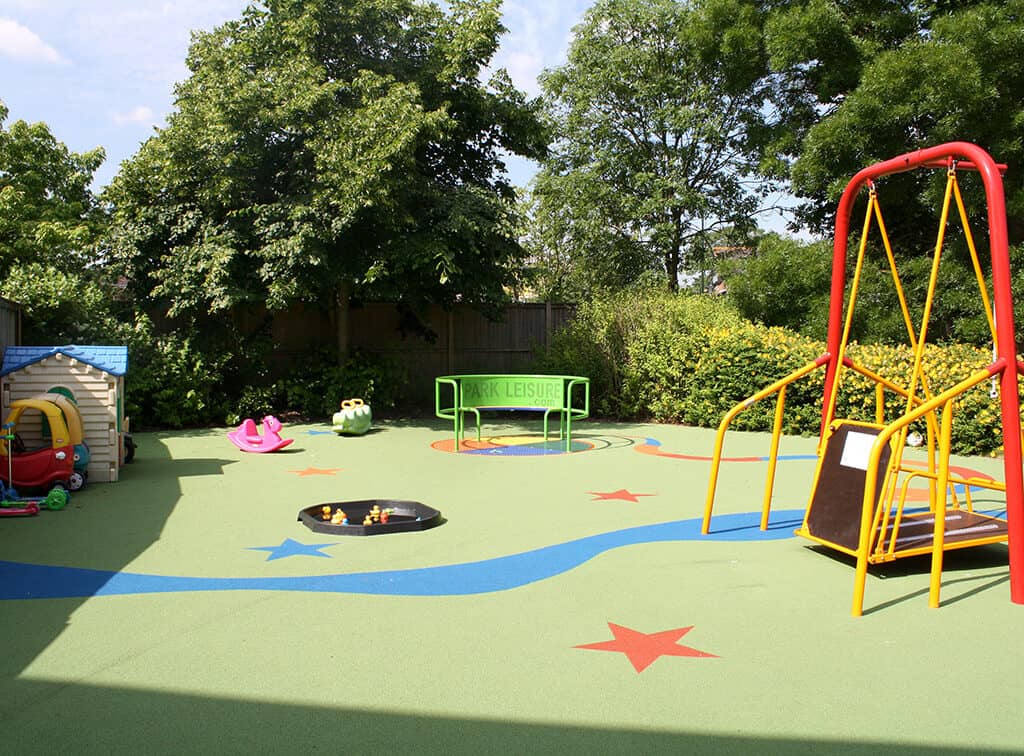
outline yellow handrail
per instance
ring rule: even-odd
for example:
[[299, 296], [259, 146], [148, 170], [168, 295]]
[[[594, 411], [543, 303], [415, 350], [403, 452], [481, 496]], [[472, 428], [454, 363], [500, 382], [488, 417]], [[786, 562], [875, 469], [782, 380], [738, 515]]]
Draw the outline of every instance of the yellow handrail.
[[[942, 423], [946, 424], [951, 407], [944, 406], [971, 388], [1005, 369], [1005, 361], [1000, 359], [917, 407], [881, 430], [875, 440], [869, 455], [866, 473], [857, 556], [857, 562], [852, 610], [852, 616], [861, 616], [863, 612], [863, 601], [874, 522], [876, 517], [876, 480], [882, 451], [896, 433], [901, 432], [914, 421], [941, 407], [945, 407]], [[944, 447], [940, 430], [940, 453], [940, 469], [936, 488], [943, 492], [948, 482], [948, 443]], [[942, 472], [942, 465], [946, 466], [945, 477]]]
[[767, 512], [770, 507], [772, 485], [774, 478], [775, 466], [772, 462], [777, 459], [778, 443], [781, 432], [781, 419], [784, 407], [784, 388], [827, 364], [830, 356], [826, 353], [758, 392], [733, 406], [725, 415], [719, 425], [714, 448], [710, 478], [701, 531], [704, 535], [708, 534], [715, 496], [725, 434], [733, 419], [742, 412], [761, 400], [775, 393], [780, 392], [779, 402], [776, 408], [775, 420], [769, 469], [769, 477], [762, 514], [761, 530], [767, 529]]
[[[768, 458], [769, 465], [766, 486], [762, 505], [761, 530], [766, 530], [768, 521], [780, 441], [785, 401], [785, 388], [826, 364], [830, 356], [826, 353], [751, 396], [733, 406], [720, 422], [714, 447], [709, 484], [702, 524], [702, 534], [708, 535], [716, 492], [725, 434], [735, 417], [761, 400], [775, 393], [779, 393], [774, 418], [771, 445]], [[918, 397], [911, 397], [905, 389], [871, 370], [847, 358], [843, 361], [847, 367], [875, 382], [877, 388], [876, 401], [876, 417], [882, 425], [883, 401], [882, 394], [886, 388], [918, 405], [926, 401]]]

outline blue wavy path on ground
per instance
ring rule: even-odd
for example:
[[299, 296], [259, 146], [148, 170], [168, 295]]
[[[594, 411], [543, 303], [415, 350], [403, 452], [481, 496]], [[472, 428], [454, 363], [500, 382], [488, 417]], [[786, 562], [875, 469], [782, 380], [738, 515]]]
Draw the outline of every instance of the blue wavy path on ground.
[[700, 518], [641, 526], [600, 534], [521, 553], [476, 562], [401, 570], [349, 574], [240, 578], [198, 577], [146, 574], [0, 561], [0, 600], [83, 597], [156, 593], [242, 590], [318, 592], [407, 596], [442, 596], [478, 594], [507, 590], [556, 576], [574, 568], [607, 551], [626, 546], [648, 543], [680, 541], [758, 541], [790, 538], [802, 520], [803, 510], [786, 510], [773, 513], [768, 530], [759, 531], [760, 513], [723, 514], [715, 517], [710, 535], [700, 535]]

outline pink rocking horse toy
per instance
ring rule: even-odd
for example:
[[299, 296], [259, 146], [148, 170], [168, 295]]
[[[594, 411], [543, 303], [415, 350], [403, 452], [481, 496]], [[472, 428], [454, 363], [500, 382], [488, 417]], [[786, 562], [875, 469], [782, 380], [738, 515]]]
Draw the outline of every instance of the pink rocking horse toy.
[[282, 448], [292, 443], [294, 439], [284, 439], [279, 435], [283, 425], [276, 417], [269, 415], [262, 419], [263, 435], [260, 434], [253, 419], [247, 418], [237, 429], [226, 434], [228, 439], [242, 451], [259, 453], [272, 452]]

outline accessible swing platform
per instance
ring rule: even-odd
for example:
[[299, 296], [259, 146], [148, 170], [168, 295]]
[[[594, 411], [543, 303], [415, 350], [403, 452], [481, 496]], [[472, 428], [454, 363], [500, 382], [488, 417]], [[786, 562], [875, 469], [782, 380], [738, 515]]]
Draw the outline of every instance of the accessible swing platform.
[[[993, 480], [947, 475], [947, 484], [963, 490], [967, 505], [962, 507], [958, 501], [953, 508], [938, 507], [942, 517], [928, 506], [918, 512], [907, 507], [906, 494], [914, 477], [935, 481], [935, 473], [903, 465], [893, 467], [893, 446], [882, 439], [873, 476], [875, 496], [869, 496], [876, 506], [872, 513], [867, 561], [870, 565], [889, 562], [898, 558], [931, 554], [937, 541], [947, 550], [1005, 542], [1008, 536], [1007, 520], [973, 510], [972, 489], [1004, 488]], [[797, 535], [854, 557], [858, 556], [864, 511], [863, 506], [873, 448], [884, 426], [837, 420], [830, 426], [824, 453], [820, 459], [812, 497], [803, 525], [796, 531]], [[897, 505], [893, 509], [878, 506], [878, 498], [885, 500], [894, 489], [895, 477], [900, 471], [905, 475]]]
[[509, 374], [442, 375], [435, 379], [435, 413], [437, 417], [453, 421], [456, 453], [464, 437], [466, 414], [472, 415], [475, 421], [477, 441], [481, 441], [481, 412], [500, 411], [543, 412], [543, 435], [546, 446], [549, 439], [549, 423], [552, 415], [557, 415], [559, 423], [559, 439], [563, 440], [565, 452], [571, 451], [571, 437], [572, 421], [587, 418], [589, 414], [589, 378], [577, 376]]
[[[856, 559], [851, 615], [862, 615], [868, 567], [906, 557], [931, 555], [929, 607], [939, 607], [944, 551], [1006, 543], [1012, 603], [1024, 604], [1024, 484], [1019, 388], [1024, 362], [1018, 359], [1002, 171], [1007, 170], [977, 145], [957, 141], [909, 153], [864, 168], [850, 180], [840, 200], [836, 216], [826, 352], [732, 407], [719, 424], [701, 531], [709, 534], [725, 435], [734, 417], [772, 395], [776, 401], [760, 529], [767, 530], [788, 387], [820, 370], [825, 370], [816, 471], [803, 521], [796, 535]], [[931, 312], [939, 294], [939, 272], [954, 206], [962, 230], [961, 242], [969, 252], [993, 346], [991, 361], [949, 371], [934, 364], [926, 353]], [[882, 215], [877, 180], [914, 169], [944, 169], [947, 180], [924, 299], [915, 310], [898, 269], [897, 258]], [[871, 248], [884, 253], [892, 281], [892, 292], [906, 327], [909, 364], [870, 367], [853, 359], [848, 351], [871, 229], [876, 227], [881, 243]], [[1003, 447], [1003, 480], [971, 475], [952, 463], [954, 415], [966, 415], [967, 399], [988, 387], [992, 402], [998, 401]], [[990, 276], [986, 274], [972, 230], [958, 176], [962, 172], [979, 176], [986, 203]], [[851, 407], [855, 381], [875, 387], [874, 421], [837, 417], [839, 407]], [[864, 188], [868, 194], [852, 277], [847, 272], [847, 247], [853, 206]], [[918, 453], [909, 451], [911, 435], [920, 436], [923, 447]], [[987, 491], [980, 512], [974, 500], [979, 491]]]

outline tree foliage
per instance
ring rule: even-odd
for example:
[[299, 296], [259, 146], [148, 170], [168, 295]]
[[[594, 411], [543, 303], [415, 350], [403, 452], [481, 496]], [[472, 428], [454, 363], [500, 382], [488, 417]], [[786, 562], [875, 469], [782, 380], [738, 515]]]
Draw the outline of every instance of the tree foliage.
[[[943, 0], [906, 2], [891, 0], [799, 0], [781, 4], [767, 17], [766, 40], [777, 85], [774, 100], [780, 116], [772, 153], [781, 158], [775, 167], [792, 165], [793, 190], [806, 200], [801, 220], [827, 234], [836, 200], [851, 175], [866, 165], [923, 147], [950, 141], [974, 141], [1001, 162], [1020, 165], [1024, 152], [1024, 1]], [[888, 179], [890, 215], [909, 219], [909, 229], [935, 228], [936, 208], [941, 195], [944, 176], [918, 172]], [[1012, 242], [1024, 239], [1024, 174], [1013, 170], [1005, 176]], [[922, 244], [926, 235], [912, 229], [904, 237], [909, 244]]]
[[70, 152], [65, 144], [57, 140], [44, 122], [31, 124], [19, 120], [4, 128], [8, 110], [0, 102], [0, 294], [21, 305], [23, 343], [47, 344], [119, 342], [119, 320], [96, 248], [108, 218], [90, 188], [94, 173], [105, 158], [101, 147], [81, 154]]
[[12, 267], [34, 262], [46, 264], [66, 273], [80, 272], [91, 256], [92, 246], [103, 227], [104, 217], [90, 188], [94, 172], [104, 160], [104, 151], [98, 148], [82, 154], [72, 152], [61, 142], [57, 141], [46, 124], [17, 121], [5, 128], [8, 111], [0, 101], [0, 276], [6, 276]]
[[[550, 284], [586, 293], [601, 283], [614, 287], [635, 279], [642, 271], [657, 267], [673, 278], [674, 266], [707, 253], [707, 226], [727, 222], [742, 231], [752, 225], [755, 194], [746, 192], [742, 181], [756, 173], [763, 192], [775, 181], [786, 182], [799, 201], [794, 225], [830, 237], [836, 203], [849, 178], [867, 164], [947, 141], [973, 141], [1010, 166], [1024, 162], [1024, 0], [646, 0], [600, 0], [577, 29], [566, 65], [547, 74], [544, 83], [558, 140], [535, 186], [533, 222], [526, 237]], [[935, 239], [944, 177], [939, 170], [890, 176], [879, 188], [894, 245], [913, 256], [929, 253]], [[1024, 241], [1024, 172], [1010, 170], [1005, 177], [1011, 243]], [[986, 232], [980, 181], [962, 180], [977, 238]], [[968, 263], [964, 246], [953, 239], [952, 256], [960, 266]], [[724, 145], [726, 160], [702, 160]], [[945, 331], [955, 333], [958, 326], [945, 322]]]
[[832, 255], [830, 246], [825, 242], [806, 244], [772, 234], [762, 239], [752, 255], [723, 261], [719, 265], [720, 271], [727, 282], [728, 298], [747, 319], [763, 325], [784, 327], [823, 340], [827, 324]]
[[644, 270], [659, 269], [671, 288], [677, 285], [678, 272], [707, 253], [707, 234], [725, 225], [749, 229], [766, 182], [749, 182], [758, 167], [758, 143], [766, 134], [763, 112], [768, 83], [759, 10], [743, 0], [713, 0], [685, 4], [670, 0], [598, 0], [576, 29], [565, 66], [548, 71], [541, 77], [555, 134], [554, 146], [535, 184], [534, 244], [540, 255], [549, 259], [570, 250], [572, 265], [581, 277], [575, 286], [586, 291], [602, 284], [617, 286], [636, 279]]
[[330, 304], [337, 294], [444, 303], [457, 299], [485, 304], [500, 301], [522, 251], [515, 239], [514, 193], [503, 171], [503, 152], [537, 157], [545, 143], [535, 109], [500, 70], [483, 84], [479, 75], [494, 53], [501, 32], [499, 0], [452, 0], [444, 13], [436, 4], [405, 0], [268, 0], [250, 5], [238, 20], [194, 37], [187, 61], [192, 75], [177, 88], [176, 107], [167, 122], [122, 169], [106, 196], [115, 206], [111, 248], [128, 271], [138, 294], [171, 314], [199, 317], [256, 301], [278, 310], [298, 300]]

